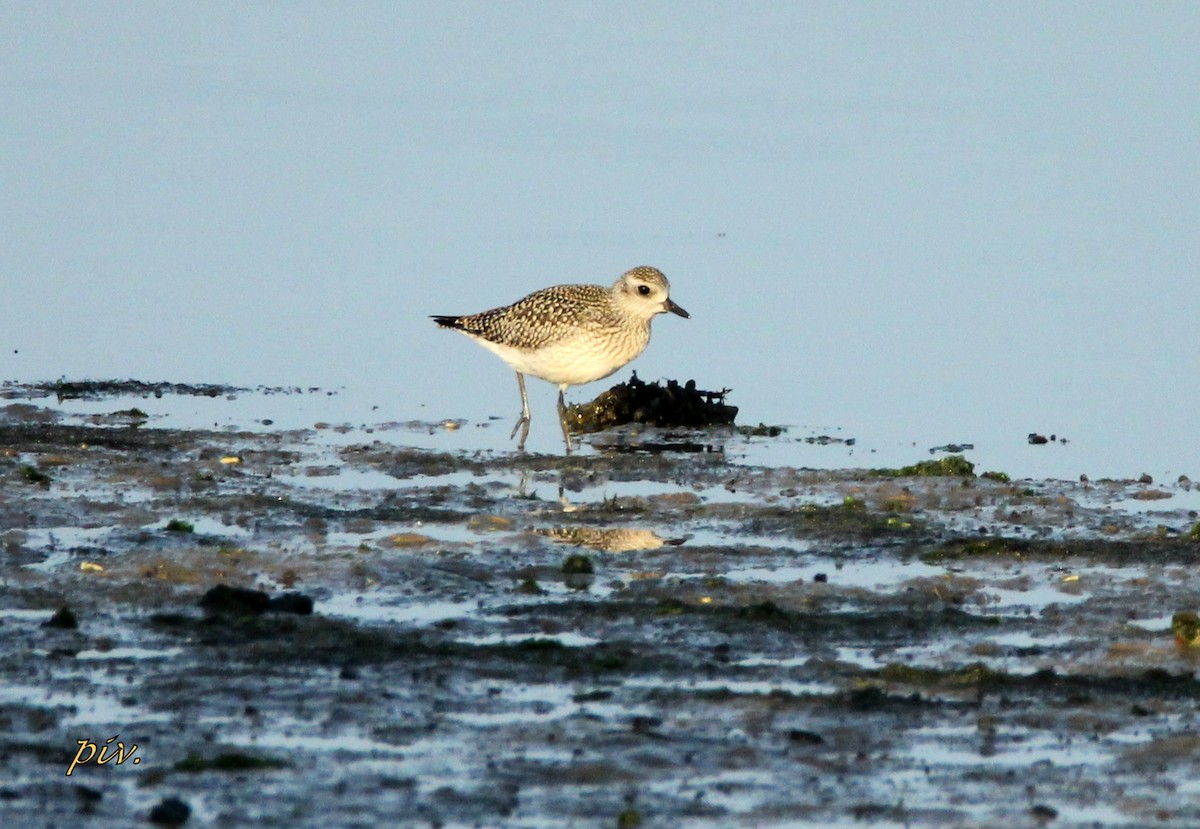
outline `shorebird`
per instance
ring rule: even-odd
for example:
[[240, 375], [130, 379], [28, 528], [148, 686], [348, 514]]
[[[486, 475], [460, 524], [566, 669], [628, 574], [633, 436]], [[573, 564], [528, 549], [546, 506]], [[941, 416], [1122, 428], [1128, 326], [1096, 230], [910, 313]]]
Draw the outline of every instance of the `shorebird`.
[[468, 316], [431, 316], [440, 327], [458, 330], [502, 358], [516, 373], [523, 408], [509, 439], [521, 432], [517, 451], [523, 451], [531, 420], [524, 375], [528, 374], [558, 385], [558, 413], [568, 456], [572, 448], [564, 397], [567, 387], [606, 378], [638, 356], [650, 341], [652, 317], [667, 311], [688, 319], [691, 315], [669, 298], [669, 282], [659, 269], [641, 265], [626, 272], [609, 288], [597, 285], [578, 284], [560, 285], [541, 289], [512, 304]]

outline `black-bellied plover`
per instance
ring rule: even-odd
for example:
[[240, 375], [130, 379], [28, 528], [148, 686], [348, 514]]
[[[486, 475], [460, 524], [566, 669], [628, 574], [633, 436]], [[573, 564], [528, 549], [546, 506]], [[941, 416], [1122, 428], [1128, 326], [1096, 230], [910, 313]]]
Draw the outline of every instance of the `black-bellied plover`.
[[641, 265], [624, 273], [610, 289], [597, 285], [559, 285], [539, 290], [512, 304], [468, 316], [432, 316], [439, 326], [460, 331], [496, 354], [516, 371], [523, 409], [510, 437], [521, 431], [518, 449], [523, 451], [530, 424], [530, 413], [524, 379], [526, 373], [558, 385], [558, 412], [568, 455], [572, 447], [567, 421], [564, 393], [568, 386], [587, 383], [607, 377], [638, 356], [650, 341], [652, 317], [669, 311], [687, 319], [689, 314], [669, 298], [669, 282], [659, 269]]

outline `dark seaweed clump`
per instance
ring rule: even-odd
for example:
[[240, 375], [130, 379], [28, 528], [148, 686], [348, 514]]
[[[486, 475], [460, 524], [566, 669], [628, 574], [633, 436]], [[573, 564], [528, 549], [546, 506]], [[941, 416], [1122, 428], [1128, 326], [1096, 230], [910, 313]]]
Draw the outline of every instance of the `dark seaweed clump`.
[[682, 385], [675, 381], [647, 383], [639, 379], [635, 372], [628, 382], [616, 385], [601, 394], [591, 402], [567, 407], [567, 421], [571, 432], [580, 434], [598, 432], [615, 426], [636, 423], [659, 427], [695, 428], [716, 425], [730, 425], [734, 423], [739, 408], [725, 404], [725, 397], [729, 390], [707, 391], [698, 389], [693, 379]]

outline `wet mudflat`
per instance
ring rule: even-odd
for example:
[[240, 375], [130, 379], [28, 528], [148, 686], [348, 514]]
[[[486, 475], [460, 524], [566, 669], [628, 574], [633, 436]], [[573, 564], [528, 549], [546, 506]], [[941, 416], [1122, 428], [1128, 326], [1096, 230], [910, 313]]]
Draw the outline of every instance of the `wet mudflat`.
[[[1176, 642], [1170, 618], [1200, 604], [1199, 492], [1187, 481], [1018, 481], [943, 458], [913, 469], [821, 471], [741, 463], [737, 446], [788, 439], [727, 431], [608, 433], [591, 438], [592, 453], [570, 458], [508, 452], [506, 424], [489, 431], [490, 452], [441, 452], [437, 436], [463, 423], [319, 424], [309, 429], [174, 429], [138, 409], [138, 396], [181, 393], [180, 388], [103, 391], [70, 413], [32, 392], [0, 401], [0, 816], [11, 826], [139, 826], [187, 818], [186, 826], [694, 827], [759, 826], [1200, 826], [1200, 649]], [[224, 601], [211, 599], [216, 586], [260, 590]], [[108, 749], [80, 763], [80, 741]]]

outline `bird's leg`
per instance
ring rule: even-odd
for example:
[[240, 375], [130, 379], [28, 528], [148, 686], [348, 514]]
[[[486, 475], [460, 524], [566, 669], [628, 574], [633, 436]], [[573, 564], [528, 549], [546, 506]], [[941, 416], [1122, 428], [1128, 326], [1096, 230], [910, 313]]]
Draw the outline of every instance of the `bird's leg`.
[[521, 395], [522, 405], [522, 412], [510, 435], [510, 441], [521, 429], [521, 435], [518, 445], [518, 451], [524, 451], [525, 442], [529, 432], [530, 422], [530, 411], [528, 402], [523, 374], [517, 371], [516, 375]]
[[566, 455], [571, 455], [572, 445], [568, 424], [566, 406], [564, 398], [565, 385], [560, 385], [559, 390], [557, 407], [566, 447]]

